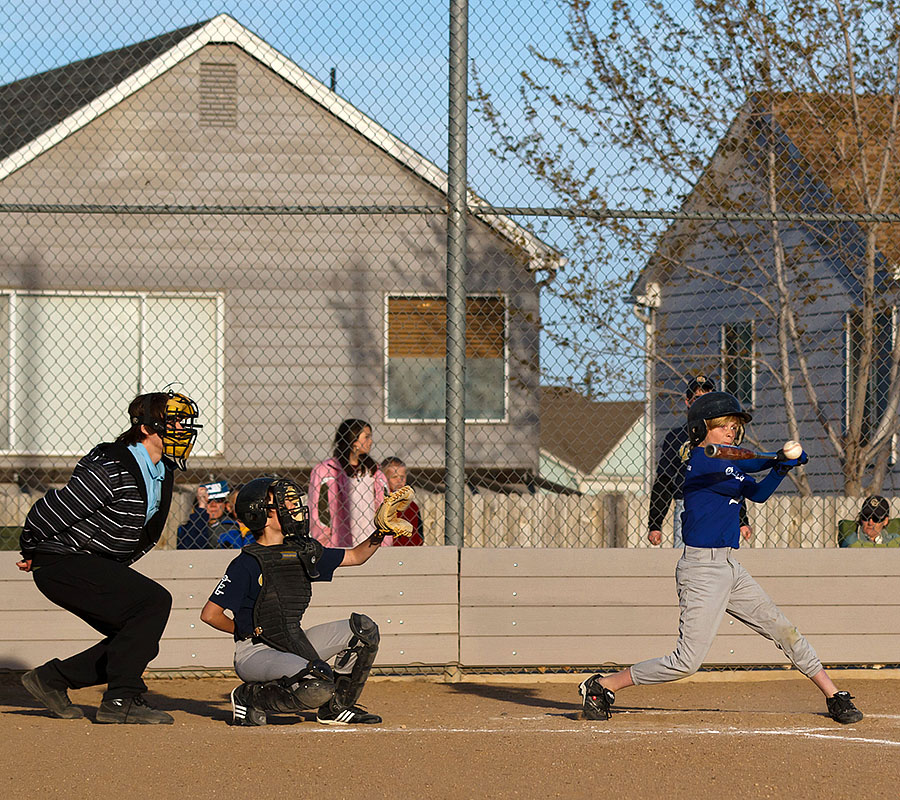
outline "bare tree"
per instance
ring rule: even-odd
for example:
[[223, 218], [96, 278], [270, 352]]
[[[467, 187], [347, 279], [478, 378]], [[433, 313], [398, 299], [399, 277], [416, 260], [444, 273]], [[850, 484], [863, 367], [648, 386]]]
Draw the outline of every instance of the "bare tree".
[[[700, 308], [696, 309], [697, 329], [691, 337], [665, 329], [675, 318], [662, 300], [656, 340], [640, 352], [634, 319], [626, 320], [621, 295], [657, 281], [719, 305], [749, 309], [759, 330], [754, 351], [730, 357], [751, 360], [777, 390], [791, 438], [809, 440], [811, 423], [842, 466], [844, 493], [858, 496], [868, 475], [868, 489], [879, 490], [889, 468], [890, 444], [900, 427], [900, 336], [889, 337], [900, 253], [900, 185], [896, 147], [900, 96], [900, 2], [861, 0], [850, 7], [841, 0], [701, 0], [682, 6], [656, 0], [618, 0], [599, 9], [587, 0], [558, 0], [568, 19], [565, 54], [531, 51], [532, 65], [521, 73], [520, 122], [505, 114], [475, 69], [477, 109], [493, 130], [497, 157], [517, 160], [578, 215], [572, 222], [572, 260], [549, 289], [562, 312], [545, 333], [571, 345], [586, 389], [603, 379], [604, 348], [654, 359], [677, 373], [685, 363], [722, 358]], [[823, 298], [843, 298], [843, 328], [825, 335], [817, 324]], [[847, 386], [827, 386], [819, 382], [823, 359], [842, 361], [849, 350]], [[665, 208], [676, 212], [667, 226], [638, 211]], [[794, 478], [803, 494], [811, 491], [803, 472]], [[635, 211], [608, 216], [611, 208]]]

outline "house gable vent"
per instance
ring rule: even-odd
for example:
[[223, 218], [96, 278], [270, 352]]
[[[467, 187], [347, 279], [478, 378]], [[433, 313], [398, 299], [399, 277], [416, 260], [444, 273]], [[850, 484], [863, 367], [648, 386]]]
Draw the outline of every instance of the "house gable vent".
[[200, 67], [199, 121], [201, 127], [215, 128], [234, 127], [237, 123], [237, 65], [232, 63], [201, 62]]

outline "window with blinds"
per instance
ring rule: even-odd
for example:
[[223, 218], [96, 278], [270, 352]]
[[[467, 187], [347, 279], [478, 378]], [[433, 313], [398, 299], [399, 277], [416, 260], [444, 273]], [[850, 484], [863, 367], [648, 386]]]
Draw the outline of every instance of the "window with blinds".
[[[397, 296], [387, 298], [386, 397], [386, 416], [389, 421], [443, 421], [445, 411], [446, 299], [434, 296]], [[468, 421], [496, 422], [505, 420], [507, 411], [506, 304], [505, 297], [472, 297], [466, 301], [466, 417]]]

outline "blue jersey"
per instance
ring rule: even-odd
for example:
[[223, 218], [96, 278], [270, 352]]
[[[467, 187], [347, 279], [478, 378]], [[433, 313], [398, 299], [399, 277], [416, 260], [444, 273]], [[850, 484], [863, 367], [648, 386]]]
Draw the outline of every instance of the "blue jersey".
[[[235, 624], [235, 639], [239, 640], [249, 635], [253, 629], [253, 609], [261, 588], [262, 569], [256, 558], [242, 551], [229, 565], [225, 574], [209, 598], [210, 601], [233, 612]], [[317, 565], [319, 574], [312, 582], [331, 581], [335, 570], [340, 566], [345, 553], [344, 549], [326, 548]]]
[[684, 511], [682, 515], [682, 536], [686, 545], [705, 548], [740, 547], [740, 507], [743, 498], [762, 503], [773, 493], [784, 477], [772, 471], [759, 482], [746, 473], [763, 469], [771, 463], [760, 460], [738, 461], [710, 458], [705, 455], [702, 447], [694, 447], [688, 462], [683, 489], [684, 497]]

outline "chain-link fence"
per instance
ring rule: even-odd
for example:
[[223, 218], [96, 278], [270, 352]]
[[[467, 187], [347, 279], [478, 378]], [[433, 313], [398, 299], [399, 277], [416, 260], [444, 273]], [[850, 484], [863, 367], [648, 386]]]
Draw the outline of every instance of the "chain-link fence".
[[322, 538], [344, 544], [368, 533], [376, 499], [405, 478], [417, 488], [420, 543], [477, 546], [646, 546], [653, 530], [667, 547], [677, 542], [686, 406], [709, 385], [733, 394], [753, 417], [744, 443], [771, 452], [788, 439], [800, 440], [811, 458], [768, 503], [746, 509], [753, 545], [834, 547], [843, 542], [900, 544], [900, 528], [856, 525], [863, 496], [880, 493], [896, 508], [900, 338], [897, 334], [899, 57], [897, 3], [659, 3], [637, 0], [596, 6], [584, 0], [453, 2], [235, 5], [225, 14], [202, 3], [149, 7], [111, 1], [10, 7], [0, 65], [0, 321], [0, 538], [12, 550], [25, 512], [41, 492], [66, 480], [79, 456], [125, 429], [130, 398], [172, 385], [198, 402], [204, 428], [178, 484], [164, 547], [215, 547], [240, 543], [227, 494], [263, 472], [290, 475], [308, 489], [314, 528]]

